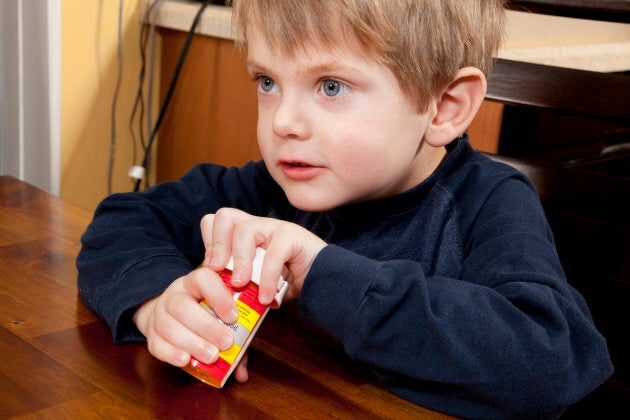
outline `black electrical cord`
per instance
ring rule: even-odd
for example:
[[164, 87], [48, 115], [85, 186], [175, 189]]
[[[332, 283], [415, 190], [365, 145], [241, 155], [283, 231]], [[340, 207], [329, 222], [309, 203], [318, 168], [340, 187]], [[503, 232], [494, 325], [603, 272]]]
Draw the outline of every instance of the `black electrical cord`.
[[[161, 9], [166, 0], [155, 0], [156, 6], [151, 15], [148, 35], [149, 55], [150, 59], [147, 72], [147, 87], [146, 112], [146, 132], [149, 137], [153, 129], [153, 114], [152, 110], [153, 104], [154, 78], [155, 58], [155, 43], [157, 20]], [[146, 169], [143, 169], [143, 176], [148, 170], [151, 162], [147, 162]], [[145, 183], [148, 187], [148, 177], [145, 177]]]
[[[209, 1], [204, 1], [200, 7], [194, 19], [177, 62], [175, 70], [171, 78], [166, 94], [156, 121], [152, 131], [147, 145], [142, 163], [142, 167], [146, 170], [150, 156], [152, 146], [155, 140], [156, 135], [164, 117], [181, 70], [194, 35], [195, 30], [200, 20], [202, 14], [205, 9], [211, 2]], [[137, 179], [135, 184], [134, 191], [139, 191], [141, 179]]]
[[[129, 119], [129, 129], [132, 142], [133, 152], [130, 171], [132, 171], [138, 161], [138, 142], [143, 152], [146, 150], [144, 117], [145, 115], [145, 101], [143, 88], [145, 83], [145, 78], [147, 63], [146, 51], [148, 42], [151, 35], [154, 30], [154, 19], [151, 19], [151, 25], [142, 25], [139, 40], [139, 44], [141, 63], [137, 92]], [[152, 0], [146, 6], [143, 17], [142, 22], [148, 22], [152, 13], [157, 13], [163, 3], [158, 0]], [[138, 122], [138, 130], [139, 142], [135, 135], [134, 122], [137, 116]], [[145, 185], [148, 189], [149, 181], [145, 176]]]
[[[143, 125], [144, 101], [143, 87], [144, 83], [146, 67], [146, 49], [148, 38], [148, 34], [149, 30], [147, 25], [142, 25], [139, 42], [141, 61], [141, 66], [139, 76], [138, 88], [130, 116], [129, 121], [129, 129], [132, 140], [133, 152], [132, 161], [132, 165], [136, 164], [138, 154], [137, 151], [138, 142], [144, 151], [146, 147], [145, 142]], [[152, 2], [148, 4], [144, 13], [143, 22], [146, 22], [156, 3]], [[136, 113], [138, 113], [139, 121], [139, 131], [138, 129], [139, 140], [136, 138], [133, 126], [136, 118]]]

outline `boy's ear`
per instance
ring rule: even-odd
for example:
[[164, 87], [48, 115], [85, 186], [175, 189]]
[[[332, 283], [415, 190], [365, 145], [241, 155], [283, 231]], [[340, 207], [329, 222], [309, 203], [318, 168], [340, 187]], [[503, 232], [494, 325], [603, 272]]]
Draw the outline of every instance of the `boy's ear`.
[[445, 146], [459, 136], [464, 133], [474, 118], [485, 97], [487, 84], [483, 71], [473, 67], [467, 67], [460, 70], [455, 78], [448, 86], [439, 98], [433, 104], [433, 115], [425, 136], [425, 141], [432, 146], [436, 147]]

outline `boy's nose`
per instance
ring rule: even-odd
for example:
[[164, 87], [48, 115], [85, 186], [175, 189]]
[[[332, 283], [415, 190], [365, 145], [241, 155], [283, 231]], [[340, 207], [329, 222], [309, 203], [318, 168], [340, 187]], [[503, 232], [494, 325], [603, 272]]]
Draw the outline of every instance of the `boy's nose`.
[[283, 95], [278, 104], [273, 116], [272, 126], [275, 134], [282, 138], [306, 139], [309, 131], [307, 117], [304, 110], [305, 106], [299, 98]]

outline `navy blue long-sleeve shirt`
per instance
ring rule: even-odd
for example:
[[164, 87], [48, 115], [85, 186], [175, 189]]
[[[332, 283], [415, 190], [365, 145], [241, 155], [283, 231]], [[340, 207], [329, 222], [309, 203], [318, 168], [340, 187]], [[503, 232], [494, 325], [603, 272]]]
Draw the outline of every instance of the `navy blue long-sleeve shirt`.
[[600, 385], [613, 371], [604, 338], [597, 332], [583, 298], [567, 283], [537, 193], [525, 176], [472, 150], [466, 140], [456, 140], [439, 168], [425, 181], [407, 192], [385, 199], [354, 204], [321, 213], [304, 212], [292, 207], [261, 161], [236, 168], [205, 164], [196, 166], [178, 181], [160, 184], [144, 192], [111, 195], [100, 204], [82, 240], [84, 245], [77, 259], [79, 292], [85, 304], [109, 324], [116, 342], [144, 340], [130, 318], [139, 304], [160, 293], [175, 279], [188, 273], [202, 261], [205, 251], [199, 228], [200, 218], [223, 207], [236, 207], [254, 215], [274, 217], [302, 225], [328, 242], [308, 272], [300, 297], [300, 315], [338, 338], [349, 356], [370, 365], [390, 391], [428, 408], [466, 418], [525, 417], [555, 416]]

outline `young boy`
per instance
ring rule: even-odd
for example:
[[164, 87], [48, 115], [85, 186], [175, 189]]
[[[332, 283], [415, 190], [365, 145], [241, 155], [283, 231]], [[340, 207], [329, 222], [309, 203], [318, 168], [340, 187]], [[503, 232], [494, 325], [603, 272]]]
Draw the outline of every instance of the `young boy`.
[[[604, 339], [596, 330], [582, 297], [567, 284], [536, 191], [523, 175], [472, 150], [464, 134], [486, 94], [486, 77], [501, 37], [504, 10], [501, 0], [433, 0], [259, 1], [235, 0], [232, 8], [238, 43], [247, 49], [247, 68], [259, 91], [258, 143], [264, 160], [233, 169], [205, 163], [194, 168], [179, 181], [161, 184], [144, 192], [112, 195], [100, 205], [85, 235], [78, 260], [80, 293], [85, 303], [108, 322], [118, 343], [146, 339], [152, 355], [176, 366], [185, 366], [192, 356], [209, 364], [234, 341], [230, 332], [197, 304], [205, 298], [221, 319], [229, 323], [237, 319], [236, 307], [216, 273], [234, 255], [234, 285], [248, 280], [255, 247], [265, 248], [260, 301], [269, 304], [275, 290], [275, 280], [285, 265], [290, 273], [290, 288], [284, 300], [299, 298], [301, 316], [338, 338], [348, 355], [371, 366], [391, 391], [418, 404], [457, 416], [482, 418], [556, 415], [601, 384], [613, 371]], [[234, 374], [237, 380], [246, 382], [248, 375], [244, 361]]]

